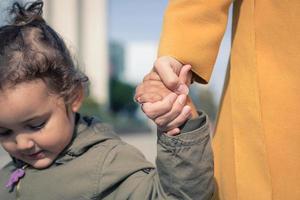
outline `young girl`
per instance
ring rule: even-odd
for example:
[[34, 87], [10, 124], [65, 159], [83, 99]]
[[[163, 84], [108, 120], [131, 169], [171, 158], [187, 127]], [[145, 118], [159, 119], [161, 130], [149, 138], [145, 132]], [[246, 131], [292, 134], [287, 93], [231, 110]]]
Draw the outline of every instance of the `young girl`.
[[39, 2], [22, 5], [15, 3], [12, 8], [13, 22], [0, 28], [0, 141], [3, 148], [8, 152], [12, 159], [0, 172], [0, 199], [7, 200], [19, 199], [26, 200], [46, 200], [115, 199], [119, 200], [126, 199], [140, 200], [145, 199], [210, 199], [213, 191], [213, 165], [210, 144], [209, 132], [206, 116], [202, 113], [195, 119], [187, 122], [178, 136], [171, 137], [163, 133], [158, 133], [157, 169], [144, 159], [143, 155], [134, 148], [120, 140], [107, 125], [92, 117], [82, 116], [78, 112], [84, 97], [84, 92], [88, 77], [76, 70], [68, 50], [63, 41], [53, 29], [47, 25], [41, 16], [43, 3]]

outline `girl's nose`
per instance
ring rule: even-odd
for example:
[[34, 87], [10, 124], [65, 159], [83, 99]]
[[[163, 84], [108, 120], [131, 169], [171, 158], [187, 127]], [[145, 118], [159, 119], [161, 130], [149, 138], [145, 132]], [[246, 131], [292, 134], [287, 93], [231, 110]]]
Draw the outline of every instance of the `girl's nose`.
[[34, 147], [34, 143], [30, 138], [25, 135], [21, 134], [18, 134], [16, 137], [16, 141], [17, 149], [23, 151], [28, 150]]

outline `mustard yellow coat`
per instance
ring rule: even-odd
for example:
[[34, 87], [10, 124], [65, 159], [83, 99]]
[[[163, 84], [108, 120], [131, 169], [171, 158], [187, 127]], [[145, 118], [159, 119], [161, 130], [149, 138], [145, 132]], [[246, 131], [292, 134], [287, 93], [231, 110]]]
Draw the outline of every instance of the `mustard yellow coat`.
[[[233, 35], [228, 86], [225, 92], [215, 136], [213, 141], [215, 158], [215, 175], [218, 187], [216, 194], [216, 199], [233, 200], [300, 200], [300, 0], [241, 0], [234, 2], [234, 10]], [[232, 1], [226, 0], [170, 0], [165, 16], [159, 51], [159, 55], [171, 55], [183, 62], [192, 64], [194, 72], [200, 77], [199, 82], [205, 82], [209, 80], [218, 50], [226, 25], [228, 7]]]

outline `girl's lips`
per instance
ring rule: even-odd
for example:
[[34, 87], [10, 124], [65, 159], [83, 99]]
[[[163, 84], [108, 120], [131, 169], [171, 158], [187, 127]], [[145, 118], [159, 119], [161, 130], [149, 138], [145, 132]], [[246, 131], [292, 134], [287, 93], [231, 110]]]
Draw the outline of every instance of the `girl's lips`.
[[45, 157], [45, 155], [44, 151], [39, 151], [33, 154], [27, 155], [30, 159], [35, 159], [33, 160], [41, 159]]

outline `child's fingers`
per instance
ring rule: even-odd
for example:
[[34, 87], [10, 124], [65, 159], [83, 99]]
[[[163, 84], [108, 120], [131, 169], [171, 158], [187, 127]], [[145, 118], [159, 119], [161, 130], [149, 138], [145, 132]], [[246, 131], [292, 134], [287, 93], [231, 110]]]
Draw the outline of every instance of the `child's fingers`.
[[153, 93], [161, 96], [164, 97], [171, 93], [172, 93], [172, 92], [159, 86], [150, 86], [140, 85], [142, 86], [138, 86], [136, 89], [135, 97], [133, 98], [137, 99], [142, 96], [146, 94]]
[[167, 135], [172, 136], [178, 135], [180, 133], [180, 129], [179, 128], [175, 128], [171, 130], [166, 133]]
[[156, 93], [162, 97], [164, 97], [171, 93], [171, 91], [167, 89], [161, 81], [158, 81], [148, 80], [137, 86], [135, 92], [134, 100], [140, 103], [145, 103], [140, 101], [140, 97], [146, 94], [151, 93]]
[[136, 97], [140, 96], [149, 90], [149, 88], [151, 89], [152, 87], [152, 89], [157, 87], [161, 85], [159, 82], [161, 81], [153, 81], [147, 80], [149, 81], [146, 81], [138, 85], [135, 90], [135, 95]]
[[[163, 83], [160, 81], [155, 81], [150, 80], [146, 81], [137, 86], [135, 90], [134, 100], [139, 103], [140, 103], [148, 102], [145, 100], [142, 102], [141, 101], [140, 97], [146, 94], [151, 93], [155, 94], [155, 93], [163, 98], [164, 97], [171, 93], [171, 91], [165, 87]], [[150, 96], [152, 95], [148, 95], [146, 96]], [[159, 98], [158, 100], [160, 100]]]
[[151, 119], [154, 119], [161, 115], [163, 115], [168, 112], [172, 109], [172, 106], [177, 98], [177, 96], [175, 93], [171, 93], [162, 100], [154, 103], [145, 103], [142, 105], [142, 109], [145, 114]]
[[185, 95], [179, 95], [176, 100], [174, 104], [172, 105], [172, 109], [167, 113], [161, 116], [157, 117], [154, 121], [159, 127], [163, 127], [165, 126], [179, 116], [182, 111], [182, 110], [186, 103], [187, 96]]
[[153, 103], [159, 101], [160, 101], [164, 98], [162, 96], [156, 93], [150, 92], [152, 93], [147, 93], [140, 96], [139, 96], [137, 101], [139, 101], [137, 102], [141, 104], [144, 103], [148, 103], [146, 102]]
[[168, 124], [166, 125], [164, 129], [167, 130], [171, 130], [175, 128], [177, 128], [184, 124], [191, 116], [191, 108], [188, 106], [184, 106], [183, 110], [182, 111], [178, 117]]
[[141, 84], [137, 86], [135, 90], [135, 94], [133, 99], [135, 100], [133, 101], [139, 102], [139, 97], [142, 95], [143, 91], [143, 85]]

